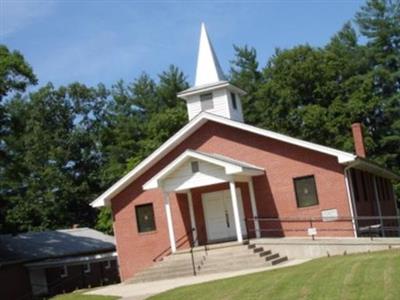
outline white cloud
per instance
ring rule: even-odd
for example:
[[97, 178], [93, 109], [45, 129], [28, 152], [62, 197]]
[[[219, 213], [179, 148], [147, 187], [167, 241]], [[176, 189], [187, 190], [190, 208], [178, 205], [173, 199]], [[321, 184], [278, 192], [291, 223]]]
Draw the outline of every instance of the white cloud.
[[39, 19], [49, 15], [54, 11], [55, 6], [56, 2], [51, 0], [47, 0], [43, 1], [39, 0], [0, 0], [0, 17], [1, 21], [0, 26], [0, 37], [3, 38], [11, 35], [29, 26]]

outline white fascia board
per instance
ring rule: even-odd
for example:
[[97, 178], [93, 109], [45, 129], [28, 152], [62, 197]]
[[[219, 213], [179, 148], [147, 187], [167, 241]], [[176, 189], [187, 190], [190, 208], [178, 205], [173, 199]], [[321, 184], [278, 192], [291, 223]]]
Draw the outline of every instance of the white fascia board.
[[233, 163], [226, 162], [219, 159], [211, 157], [207, 155], [189, 149], [187, 150], [179, 156], [167, 166], [154, 176], [147, 182], [143, 185], [143, 189], [146, 190], [157, 188], [159, 188], [162, 180], [173, 172], [189, 159], [193, 158], [210, 163], [211, 164], [219, 166], [225, 169], [225, 173], [228, 175], [238, 174], [244, 172], [243, 167], [236, 165]]
[[253, 176], [257, 176], [262, 175], [266, 172], [265, 171], [264, 169], [257, 169], [247, 168], [243, 168], [243, 169], [242, 173], [246, 175]]
[[99, 207], [110, 204], [107, 202], [114, 196], [120, 192], [134, 180], [141, 175], [155, 163], [162, 159], [168, 152], [174, 148], [187, 137], [208, 121], [212, 121], [232, 127], [247, 131], [263, 136], [278, 140], [302, 147], [337, 157], [339, 163], [343, 164], [351, 162], [356, 159], [356, 155], [346, 152], [294, 138], [281, 134], [249, 125], [205, 112], [201, 112], [156, 150], [133, 169], [114, 184], [90, 204], [93, 207]]
[[155, 175], [148, 181], [143, 185], [143, 189], [146, 190], [152, 189], [160, 187], [160, 180], [166, 176], [167, 176], [175, 170], [185, 161], [189, 158], [188, 154], [190, 153], [190, 150], [187, 150], [180, 155], [172, 162]]
[[243, 168], [239, 166], [231, 165], [230, 165], [225, 168], [225, 171], [227, 175], [231, 175], [239, 173], [242, 173], [243, 172]]

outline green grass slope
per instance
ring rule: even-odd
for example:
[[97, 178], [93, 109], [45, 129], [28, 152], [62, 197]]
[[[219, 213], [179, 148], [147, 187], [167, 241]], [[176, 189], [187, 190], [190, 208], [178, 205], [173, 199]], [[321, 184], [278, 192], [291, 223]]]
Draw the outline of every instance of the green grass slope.
[[380, 299], [391, 300], [400, 300], [400, 250], [387, 251], [353, 255], [329, 257], [318, 259], [296, 266], [258, 273], [196, 285], [179, 288], [154, 296], [151, 300], [184, 299], [204, 299], [211, 300], [216, 299], [220, 300], [225, 299], [317, 299], [367, 299], [376, 300]]

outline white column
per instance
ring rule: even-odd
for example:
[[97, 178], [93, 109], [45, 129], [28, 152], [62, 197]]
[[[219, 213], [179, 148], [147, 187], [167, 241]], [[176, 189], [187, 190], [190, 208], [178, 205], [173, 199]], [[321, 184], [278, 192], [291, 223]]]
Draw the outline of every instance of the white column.
[[[248, 182], [250, 198], [251, 206], [253, 217], [253, 218], [257, 218], [258, 216], [255, 195], [253, 182], [251, 177]], [[260, 229], [259, 222], [258, 220], [254, 220], [254, 224], [256, 236], [256, 238], [260, 238]]]
[[168, 230], [170, 242], [171, 251], [174, 252], [176, 251], [176, 247], [175, 238], [173, 227], [172, 214], [171, 212], [169, 194], [166, 192], [164, 192], [164, 206], [166, 214]]
[[239, 214], [238, 203], [236, 191], [236, 186], [234, 181], [232, 179], [229, 183], [231, 196], [233, 212], [234, 216], [234, 221], [236, 230], [237, 240], [238, 242], [242, 242], [243, 240]]
[[383, 229], [384, 224], [383, 222], [381, 208], [380, 204], [380, 200], [378, 192], [376, 180], [376, 176], [374, 175], [373, 174], [374, 187], [375, 197], [377, 205], [379, 216], [380, 218], [381, 230], [383, 238], [385, 235], [385, 233]]
[[189, 209], [191, 225], [191, 228], [193, 236], [194, 245], [198, 247], [197, 231], [195, 220], [194, 210], [193, 205], [192, 195], [190, 189], [187, 194]]

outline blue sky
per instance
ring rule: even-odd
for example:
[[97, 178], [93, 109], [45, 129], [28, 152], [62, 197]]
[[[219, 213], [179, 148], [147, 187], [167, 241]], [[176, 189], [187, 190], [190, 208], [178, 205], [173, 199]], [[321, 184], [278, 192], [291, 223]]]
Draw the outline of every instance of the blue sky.
[[90, 85], [94, 85], [100, 82], [110, 85], [120, 79], [130, 82], [145, 70], [154, 78], [170, 64], [174, 64], [181, 68], [188, 77], [189, 82], [193, 84], [200, 27], [200, 23], [204, 21], [223, 69], [226, 73], [234, 53], [232, 45], [249, 45], [256, 48], [261, 66], [265, 64], [276, 48], [287, 48], [303, 43], [319, 46], [324, 45], [334, 33], [338, 31], [346, 21], [351, 20], [364, 1], [339, 0], [323, 1], [183, 1], [85, 0], [46, 1], [34, 0], [0, 0], [0, 43], [6, 44], [10, 48], [20, 50], [33, 67], [41, 85], [49, 81], [57, 85], [66, 84], [77, 81]]

